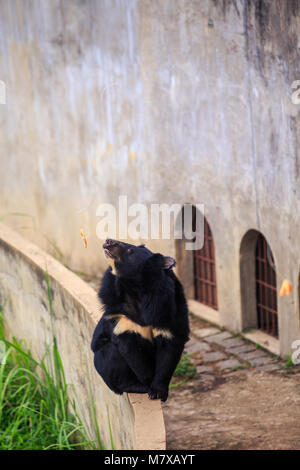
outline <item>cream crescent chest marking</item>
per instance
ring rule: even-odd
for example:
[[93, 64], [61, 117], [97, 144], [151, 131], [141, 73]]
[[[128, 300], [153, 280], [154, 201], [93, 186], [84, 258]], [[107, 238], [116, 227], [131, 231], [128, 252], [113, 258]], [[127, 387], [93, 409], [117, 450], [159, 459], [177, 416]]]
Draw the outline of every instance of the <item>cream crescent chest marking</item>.
[[168, 339], [172, 339], [173, 336], [169, 329], [163, 329], [153, 328], [153, 334], [154, 338], [160, 335]]
[[113, 331], [115, 335], [119, 335], [123, 333], [128, 332], [136, 333], [140, 335], [144, 338], [152, 342], [154, 338], [160, 335], [165, 338], [172, 339], [173, 335], [168, 329], [163, 329], [153, 328], [150, 326], [142, 326], [134, 322], [128, 318], [124, 315], [120, 314], [121, 315], [113, 315], [109, 318], [118, 318], [118, 321]]
[[128, 332], [136, 333], [140, 335], [144, 338], [152, 342], [153, 340], [152, 330], [151, 326], [148, 326], [144, 327], [134, 322], [125, 316], [120, 314], [118, 322], [113, 330], [114, 334], [119, 335], [123, 333]]

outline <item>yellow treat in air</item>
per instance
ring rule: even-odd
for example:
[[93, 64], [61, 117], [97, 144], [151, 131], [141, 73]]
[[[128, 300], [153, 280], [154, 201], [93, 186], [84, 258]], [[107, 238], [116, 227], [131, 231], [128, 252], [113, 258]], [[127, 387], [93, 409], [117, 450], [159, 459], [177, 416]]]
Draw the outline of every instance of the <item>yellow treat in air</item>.
[[87, 247], [87, 239], [85, 234], [83, 230], [81, 228], [80, 230], [80, 234], [84, 241], [84, 245], [86, 249]]
[[281, 297], [285, 295], [290, 295], [290, 294], [292, 291], [293, 287], [288, 280], [284, 280], [281, 287], [280, 292], [280, 294], [279, 294]]

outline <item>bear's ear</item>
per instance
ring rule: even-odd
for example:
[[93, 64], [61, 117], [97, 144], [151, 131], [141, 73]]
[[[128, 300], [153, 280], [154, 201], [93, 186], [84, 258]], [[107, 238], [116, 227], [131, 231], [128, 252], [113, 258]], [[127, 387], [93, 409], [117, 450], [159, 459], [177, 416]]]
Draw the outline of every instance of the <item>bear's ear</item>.
[[163, 259], [163, 269], [169, 269], [175, 266], [176, 264], [175, 258], [174, 260], [173, 258], [168, 256], [164, 256]]

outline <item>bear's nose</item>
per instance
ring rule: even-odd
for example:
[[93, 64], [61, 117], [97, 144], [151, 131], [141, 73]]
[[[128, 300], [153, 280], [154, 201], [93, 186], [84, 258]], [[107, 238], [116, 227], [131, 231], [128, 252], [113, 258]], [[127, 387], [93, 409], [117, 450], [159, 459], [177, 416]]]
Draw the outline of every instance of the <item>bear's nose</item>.
[[116, 244], [116, 241], [112, 239], [110, 239], [108, 238], [103, 245], [103, 248], [107, 248], [112, 246]]

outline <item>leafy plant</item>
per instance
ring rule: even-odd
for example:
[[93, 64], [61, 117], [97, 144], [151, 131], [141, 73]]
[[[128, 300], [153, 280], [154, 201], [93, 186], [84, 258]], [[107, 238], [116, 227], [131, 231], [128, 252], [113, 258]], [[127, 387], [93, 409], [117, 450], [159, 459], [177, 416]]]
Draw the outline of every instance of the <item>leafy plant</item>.
[[[187, 382], [194, 378], [196, 375], [197, 377], [197, 372], [196, 368], [190, 358], [190, 354], [183, 354], [180, 361], [177, 366], [175, 371], [173, 375], [173, 378], [170, 385], [169, 386], [170, 389], [175, 388], [182, 384]], [[182, 380], [177, 380], [175, 379], [180, 379]]]
[[284, 364], [283, 363], [283, 368], [289, 368], [294, 366], [295, 365], [292, 359], [291, 355], [289, 355], [286, 360]]
[[[48, 273], [46, 277], [52, 332], [52, 342], [46, 349], [44, 356], [41, 361], [35, 360], [23, 341], [18, 341], [14, 337], [11, 342], [5, 339], [2, 312], [0, 308], [0, 340], [4, 342], [6, 349], [4, 357], [0, 363], [0, 449], [60, 449], [96, 449], [94, 441], [90, 438], [77, 412], [75, 400], [70, 398], [72, 386], [67, 384], [54, 330], [52, 303]], [[98, 428], [97, 435], [97, 448], [103, 448]]]

